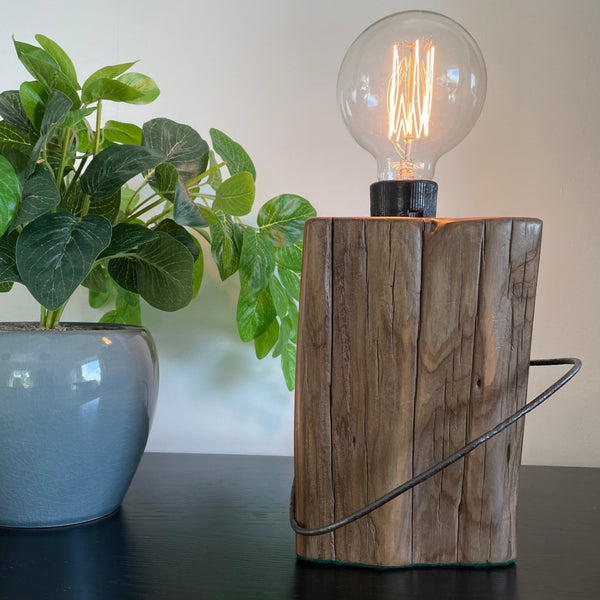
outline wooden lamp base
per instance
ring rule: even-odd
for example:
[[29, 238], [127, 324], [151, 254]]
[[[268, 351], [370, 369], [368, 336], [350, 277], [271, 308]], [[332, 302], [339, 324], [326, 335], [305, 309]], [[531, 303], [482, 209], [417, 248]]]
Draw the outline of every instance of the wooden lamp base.
[[[317, 218], [306, 222], [298, 346], [295, 427], [295, 501], [297, 522], [308, 529], [326, 525], [355, 511], [447, 457], [525, 404], [542, 225], [540, 220], [519, 218], [437, 219], [385, 218]], [[516, 559], [516, 501], [523, 432], [523, 419], [452, 466], [377, 510], [333, 533], [312, 537], [297, 535], [297, 554], [306, 559], [387, 567], [440, 564], [506, 564]]]

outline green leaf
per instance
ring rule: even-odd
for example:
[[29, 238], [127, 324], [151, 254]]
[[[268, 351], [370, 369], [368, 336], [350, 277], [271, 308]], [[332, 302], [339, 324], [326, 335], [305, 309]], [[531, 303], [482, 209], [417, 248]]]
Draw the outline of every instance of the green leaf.
[[141, 93], [140, 97], [129, 102], [133, 104], [147, 104], [152, 102], [160, 95], [160, 90], [154, 81], [149, 77], [140, 73], [130, 72], [118, 77], [117, 81], [123, 83]]
[[95, 214], [100, 215], [108, 219], [112, 224], [116, 221], [120, 211], [121, 199], [121, 191], [120, 189], [110, 197], [94, 202], [89, 205], [88, 214]]
[[65, 94], [58, 90], [52, 89], [49, 94], [40, 129], [42, 136], [47, 134], [54, 130], [59, 125], [61, 125], [72, 106], [71, 100]]
[[111, 231], [110, 222], [104, 218], [96, 215], [87, 215], [80, 220], [68, 213], [50, 213], [42, 216], [27, 225], [19, 236], [16, 247], [16, 262], [22, 281], [37, 301], [48, 310], [55, 310], [64, 304], [90, 271], [97, 256], [110, 243]]
[[66, 77], [74, 89], [79, 89], [76, 72], [73, 64], [71, 60], [61, 47], [54, 41], [38, 33], [35, 38], [40, 45], [57, 63], [61, 71]]
[[95, 292], [89, 289], [88, 296], [88, 302], [91, 308], [99, 309], [106, 305], [110, 301], [114, 294], [114, 290], [111, 289], [104, 292]]
[[[219, 188], [222, 182], [222, 177], [220, 169], [217, 169], [209, 175], [207, 182], [215, 191]], [[218, 163], [215, 157], [215, 154], [213, 150], [209, 150], [209, 170], [217, 167]]]
[[28, 155], [30, 152], [32, 147], [29, 141], [27, 134], [3, 121], [0, 121], [0, 153], [7, 154], [12, 151], [19, 152]]
[[139, 293], [149, 304], [159, 309], [167, 311], [173, 311], [184, 307], [191, 301], [193, 294], [193, 268], [194, 262], [189, 250], [169, 235], [163, 232], [158, 232], [159, 240], [152, 242], [141, 247], [138, 252], [138, 262], [136, 269]]
[[290, 339], [291, 332], [290, 319], [286, 318], [281, 320], [281, 324], [279, 328], [279, 332], [277, 342], [273, 351], [273, 357], [277, 357], [281, 355], [284, 351]]
[[136, 125], [112, 120], [108, 120], [105, 124], [103, 131], [107, 140], [114, 143], [141, 145], [142, 143], [142, 129]]
[[299, 300], [300, 292], [301, 275], [299, 272], [290, 270], [280, 265], [278, 267], [278, 275], [284, 287], [295, 300]]
[[77, 148], [78, 152], [85, 154], [85, 153], [92, 154], [93, 152], [94, 134], [86, 120], [83, 120], [76, 124]]
[[28, 163], [28, 159], [26, 155], [21, 153], [17, 151], [12, 151], [4, 152], [0, 151], [5, 157], [9, 162], [18, 176], [20, 181], [23, 179]]
[[139, 303], [139, 294], [131, 292], [123, 288], [117, 284], [113, 282], [114, 287], [116, 290], [118, 295], [123, 301], [131, 306], [137, 306]]
[[4, 284], [10, 282], [20, 282], [21, 280], [16, 264], [15, 253], [15, 247], [19, 234], [15, 231], [7, 232], [2, 236], [0, 238], [0, 284]]
[[0, 283], [0, 293], [5, 293], [11, 291], [11, 290], [13, 286], [13, 282], [7, 282], [3, 283]]
[[18, 209], [20, 198], [20, 188], [18, 178], [12, 166], [6, 158], [0, 155], [0, 237], [8, 229]]
[[[157, 98], [160, 92], [155, 82], [146, 75], [139, 73], [126, 73], [115, 79], [107, 74], [102, 77], [95, 77], [101, 70], [99, 70], [83, 84], [81, 96], [84, 102], [88, 104], [97, 100], [112, 100], [116, 102], [127, 102], [131, 104], [148, 104]], [[105, 67], [105, 69], [111, 69], [111, 67]]]
[[141, 309], [139, 296], [135, 296], [136, 301], [135, 305], [128, 302], [118, 293], [116, 300], [116, 309], [122, 323], [131, 325], [142, 326]]
[[24, 110], [35, 129], [39, 131], [44, 114], [46, 103], [48, 99], [48, 89], [41, 83], [36, 81], [32, 82], [23, 82], [20, 87], [19, 94]]
[[255, 195], [255, 188], [254, 181], [250, 173], [246, 172], [242, 172], [233, 176], [222, 182], [216, 192], [216, 198], [212, 208], [221, 210], [235, 216], [242, 216], [247, 214], [251, 211]]
[[139, 296], [135, 295], [136, 303], [132, 305], [125, 300], [122, 296], [117, 295], [116, 300], [116, 308], [113, 310], [106, 313], [100, 318], [100, 322], [105, 323], [114, 323], [134, 325], [142, 326], [141, 313], [141, 308], [139, 300]]
[[38, 62], [44, 64], [45, 67], [51, 67], [59, 71], [59, 65], [46, 51], [30, 44], [17, 41], [13, 39], [13, 43], [17, 53], [17, 55], [30, 74], [35, 77], [38, 81], [42, 82], [42, 80], [37, 73], [31, 70], [26, 61], [33, 61], [36, 66]]
[[49, 94], [40, 128], [40, 136], [34, 145], [30, 155], [26, 173], [28, 177], [35, 169], [38, 159], [48, 140], [53, 134], [55, 130], [64, 120], [72, 105], [71, 100], [64, 94], [58, 90], [52, 89]]
[[193, 294], [193, 269], [194, 261], [188, 249], [168, 234], [164, 232], [156, 232], [158, 239], [140, 246], [137, 252], [129, 257], [110, 260], [108, 267], [111, 277], [120, 285], [130, 291], [137, 292], [150, 304], [156, 308], [166, 311], [174, 311], [184, 307], [191, 301]]
[[164, 161], [174, 165], [184, 183], [204, 172], [207, 166], [209, 149], [208, 145], [192, 127], [164, 118], [155, 118], [143, 124], [143, 145], [162, 151], [166, 157]]
[[138, 62], [133, 60], [133, 62], [125, 63], [104, 67], [96, 71], [85, 80], [83, 87], [84, 89], [95, 81], [102, 79], [113, 79], [124, 73], [130, 68]]
[[0, 117], [9, 125], [25, 132], [29, 131], [30, 123], [21, 101], [19, 91], [15, 90], [8, 90], [10, 91], [5, 91], [0, 94]]
[[99, 258], [104, 258], [126, 253], [130, 252], [142, 245], [155, 240], [158, 238], [157, 234], [153, 231], [141, 225], [130, 223], [119, 223], [113, 227], [111, 240], [109, 245], [99, 256]]
[[218, 154], [226, 161], [229, 172], [232, 176], [242, 172], [247, 172], [251, 174], [254, 180], [256, 180], [256, 171], [253, 163], [249, 156], [239, 143], [234, 141], [221, 131], [213, 128], [209, 130], [214, 150]]
[[276, 313], [269, 290], [265, 289], [256, 296], [251, 298], [246, 298], [240, 297], [237, 306], [237, 313], [236, 317], [239, 335], [243, 342], [247, 342], [252, 340], [264, 333], [276, 317]]
[[275, 255], [277, 263], [293, 271], [301, 272], [302, 268], [303, 242], [300, 239], [292, 245], [283, 247], [274, 247]]
[[108, 271], [110, 276], [118, 285], [131, 292], [137, 294], [139, 290], [137, 282], [136, 257], [132, 255], [127, 257], [111, 259], [108, 264]]
[[60, 202], [61, 198], [51, 173], [46, 166], [42, 164], [38, 164], [30, 177], [25, 180], [23, 187], [22, 198], [17, 212], [12, 224], [13, 228], [19, 225], [31, 222], [43, 214], [55, 208]]
[[96, 111], [96, 107], [92, 107], [88, 108], [85, 108], [74, 110], [69, 111], [66, 115], [61, 125], [64, 128], [68, 128], [73, 126], [77, 124], [85, 118], [91, 114]]
[[277, 321], [275, 318], [264, 332], [254, 340], [255, 348], [255, 352], [258, 359], [261, 359], [267, 356], [277, 341], [279, 336], [279, 326]]
[[269, 283], [269, 287], [277, 314], [281, 320], [288, 314], [288, 308], [289, 304], [288, 295], [277, 277], [272, 277]]
[[251, 228], [246, 228], [243, 234], [243, 243], [240, 258], [239, 266], [241, 289], [240, 294], [246, 297], [253, 297], [268, 286], [275, 269], [275, 259], [272, 245], [270, 244], [269, 240]]
[[114, 289], [110, 289], [104, 292], [95, 292], [89, 289], [88, 296], [88, 302], [91, 308], [99, 309], [106, 305], [110, 301], [114, 294]]
[[284, 320], [288, 320], [290, 324], [291, 331], [290, 335], [290, 339], [293, 343], [297, 343], [298, 318], [298, 311], [297, 304], [292, 300], [290, 300], [289, 305], [289, 313]]
[[293, 391], [295, 386], [296, 366], [296, 346], [289, 342], [281, 354], [281, 365], [287, 387], [289, 391]]
[[70, 82], [68, 77], [60, 70], [60, 66], [52, 56], [44, 50], [35, 46], [14, 40], [14, 45], [19, 59], [32, 76], [49, 90], [55, 89], [68, 96], [75, 108], [79, 107], [81, 103], [75, 86]]
[[135, 325], [142, 326], [141, 312], [141, 308], [138, 295], [132, 294], [130, 295], [136, 299], [134, 305], [126, 301], [119, 293], [116, 298], [116, 305], [115, 309], [104, 314], [99, 321], [102, 323], [113, 323]]
[[[176, 188], [179, 181], [179, 176], [175, 167], [169, 163], [161, 163], [155, 168], [153, 187], [162, 197], [171, 202], [174, 202]], [[185, 193], [188, 191], [183, 192], [183, 185], [181, 192]], [[191, 197], [188, 201], [191, 202]]]
[[221, 211], [217, 210], [213, 213], [216, 219], [216, 223], [210, 225], [211, 241], [211, 253], [217, 265], [221, 279], [225, 280], [238, 270], [239, 264], [241, 243], [237, 237], [233, 222], [230, 216]]
[[109, 291], [109, 280], [106, 268], [102, 265], [98, 263], [90, 272], [82, 282], [81, 285], [96, 293], [105, 293]]
[[257, 222], [262, 231], [270, 238], [273, 245], [279, 247], [292, 245], [303, 237], [304, 226], [306, 219], [316, 216], [316, 211], [308, 201], [298, 196], [290, 194], [283, 194], [270, 200], [262, 206], [257, 217]]
[[75, 182], [70, 188], [68, 192], [63, 194], [61, 201], [57, 208], [57, 212], [68, 212], [78, 217], [84, 216], [83, 214], [86, 202], [86, 197], [80, 187], [79, 182]]
[[112, 323], [110, 324], [120, 323], [118, 313], [116, 309], [107, 312], [100, 317], [99, 323]]
[[204, 227], [208, 225], [209, 221], [200, 209], [193, 201], [186, 186], [179, 181], [176, 185], [173, 205], [173, 217], [176, 222], [181, 225], [200, 227]]
[[82, 92], [82, 100], [87, 104], [100, 100], [107, 100], [111, 101], [131, 103], [143, 97], [144, 93], [122, 82], [111, 79], [98, 79], [88, 85], [84, 84]]
[[185, 228], [178, 224], [173, 219], [165, 218], [156, 227], [154, 231], [161, 231], [170, 235], [186, 247], [192, 256], [193, 260], [196, 261], [199, 256], [199, 250], [194, 238]]
[[193, 278], [193, 298], [195, 298], [199, 292], [203, 278], [204, 268], [204, 260], [202, 248], [199, 241], [194, 236], [193, 238], [198, 248], [198, 258], [194, 261]]
[[92, 202], [110, 197], [123, 185], [137, 174], [152, 169], [164, 159], [164, 155], [159, 151], [147, 147], [132, 145], [112, 145], [105, 149], [95, 156], [81, 177], [80, 181], [82, 190], [89, 195]]

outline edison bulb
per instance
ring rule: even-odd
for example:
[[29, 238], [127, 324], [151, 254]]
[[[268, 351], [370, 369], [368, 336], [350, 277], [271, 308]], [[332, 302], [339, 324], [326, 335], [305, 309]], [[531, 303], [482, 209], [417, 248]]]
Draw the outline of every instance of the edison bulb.
[[485, 62], [476, 41], [460, 24], [445, 16], [429, 11], [404, 11], [383, 18], [366, 29], [351, 45], [342, 62], [337, 83], [337, 98], [344, 121], [356, 141], [377, 160], [377, 180], [432, 180], [438, 158], [457, 145], [471, 130], [480, 114], [485, 100], [487, 80]]

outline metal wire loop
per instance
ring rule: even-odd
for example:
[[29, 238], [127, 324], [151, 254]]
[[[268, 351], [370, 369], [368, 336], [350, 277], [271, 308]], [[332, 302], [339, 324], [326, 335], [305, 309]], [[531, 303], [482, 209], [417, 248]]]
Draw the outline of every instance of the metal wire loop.
[[495, 427], [472, 441], [436, 465], [409, 480], [372, 502], [351, 514], [332, 523], [318, 528], [305, 528], [298, 524], [295, 513], [295, 479], [292, 485], [289, 516], [291, 527], [296, 533], [307, 536], [315, 536], [330, 533], [355, 521], [386, 504], [395, 498], [425, 481], [459, 460], [479, 446], [503, 431], [530, 412], [536, 408], [561, 388], [578, 373], [582, 365], [579, 358], [557, 358], [551, 359], [530, 360], [530, 366], [573, 365], [570, 370], [535, 398]]

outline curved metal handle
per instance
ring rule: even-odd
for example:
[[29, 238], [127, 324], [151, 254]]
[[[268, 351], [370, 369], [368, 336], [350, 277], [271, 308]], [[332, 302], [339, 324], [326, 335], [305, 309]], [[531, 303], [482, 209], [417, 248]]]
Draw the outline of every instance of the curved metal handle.
[[558, 358], [556, 359], [531, 360], [529, 366], [573, 365], [571, 369], [543, 392], [512, 415], [499, 424], [434, 466], [409, 480], [372, 502], [351, 514], [328, 525], [312, 529], [303, 527], [298, 524], [295, 514], [295, 480], [292, 485], [289, 516], [292, 529], [299, 534], [307, 536], [315, 536], [330, 533], [368, 514], [433, 476], [442, 470], [459, 460], [479, 446], [503, 431], [518, 420], [536, 408], [562, 387], [580, 371], [582, 364], [579, 358]]

